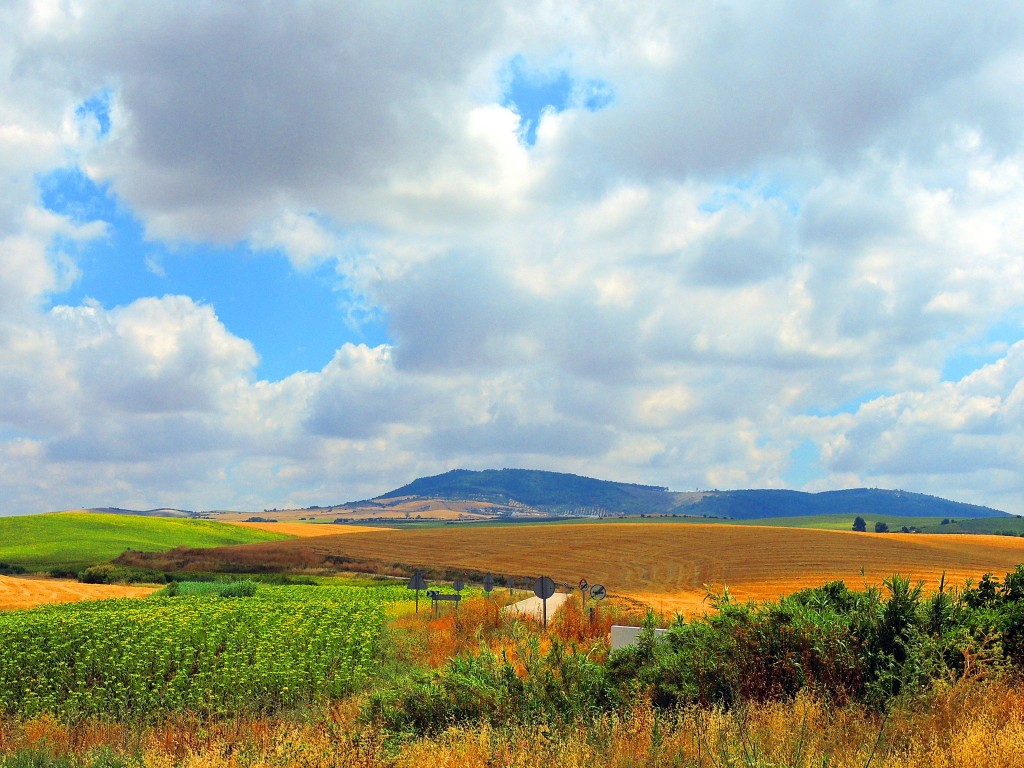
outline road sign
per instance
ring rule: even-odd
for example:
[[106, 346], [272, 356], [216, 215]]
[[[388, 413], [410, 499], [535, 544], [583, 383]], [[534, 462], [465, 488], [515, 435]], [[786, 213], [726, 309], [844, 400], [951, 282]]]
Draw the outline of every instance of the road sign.
[[464, 588], [464, 582], [460, 579], [456, 579], [453, 583], [453, 589], [457, 592], [461, 592]]
[[543, 609], [543, 625], [546, 630], [547, 624], [547, 599], [551, 597], [555, 592], [555, 583], [551, 578], [544, 576], [534, 582], [534, 594], [542, 599]]
[[534, 594], [544, 600], [546, 600], [554, 594], [555, 590], [555, 582], [550, 578], [545, 576], [535, 581], [533, 588]]
[[581, 578], [578, 585], [578, 589], [582, 592], [586, 592], [589, 588], [589, 584], [585, 578]]
[[417, 571], [410, 580], [407, 586], [408, 589], [415, 590], [415, 610], [418, 614], [418, 605], [419, 591], [427, 589], [427, 584], [422, 572], [423, 571]]
[[599, 584], [594, 584], [590, 589], [590, 595], [592, 599], [596, 600], [600, 600], [605, 598], [607, 593], [605, 587]]
[[407, 587], [414, 590], [424, 590], [428, 587], [422, 571], [417, 571], [409, 581]]
[[486, 593], [490, 593], [494, 587], [494, 579], [492, 573], [486, 573], [484, 580], [483, 588]]

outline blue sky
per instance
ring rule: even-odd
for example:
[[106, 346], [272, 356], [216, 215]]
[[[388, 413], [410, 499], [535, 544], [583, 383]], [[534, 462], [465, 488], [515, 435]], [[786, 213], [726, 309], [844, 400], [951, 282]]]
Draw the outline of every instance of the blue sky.
[[4, 8], [0, 110], [0, 515], [87, 506], [261, 509], [362, 499], [449, 468], [529, 467], [673, 487], [904, 488], [1023, 513], [1024, 315], [1024, 131], [1014, 79], [1024, 50], [1024, 11], [1009, 1], [979, 6], [836, 4], [809, 19], [800, 3], [656, 4], [557, 9], [543, 4], [480, 4], [447, 19], [415, 3], [394, 14], [366, 4], [311, 3], [300, 9], [85, 2], [74, 11], [25, 3]]
[[82, 276], [64, 291], [54, 292], [49, 298], [52, 304], [79, 304], [90, 299], [107, 308], [128, 304], [142, 297], [182, 293], [212, 307], [229, 331], [252, 342], [261, 360], [255, 371], [257, 377], [277, 381], [297, 371], [318, 371], [330, 361], [336, 349], [346, 342], [376, 345], [389, 342], [384, 319], [353, 316], [353, 300], [329, 263], [307, 271], [296, 271], [281, 250], [258, 250], [244, 242], [228, 246], [201, 243], [170, 243], [147, 239], [143, 225], [107, 186], [94, 183], [79, 167], [57, 169], [39, 179], [40, 203], [46, 209], [80, 223], [101, 219], [108, 226], [104, 236], [80, 244], [57, 238], [52, 248], [71, 253]]

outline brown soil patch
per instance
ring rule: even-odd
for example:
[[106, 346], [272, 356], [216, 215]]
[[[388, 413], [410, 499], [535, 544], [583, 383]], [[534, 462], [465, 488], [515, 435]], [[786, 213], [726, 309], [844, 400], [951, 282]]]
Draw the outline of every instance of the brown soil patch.
[[232, 522], [233, 525], [303, 538], [374, 532], [389, 530], [384, 528], [356, 525], [340, 525], [280, 522], [275, 523], [259, 522]]
[[[726, 587], [738, 599], [769, 599], [838, 578], [854, 589], [874, 584], [895, 573], [926, 581], [926, 588], [934, 588], [944, 572], [950, 585], [991, 572], [1001, 576], [1024, 561], [1024, 539], [998, 536], [858, 533], [807, 529], [666, 523], [582, 523], [569, 525], [513, 525], [504, 527], [385, 530], [358, 536], [340, 536], [158, 554], [133, 554], [142, 566], [212, 570], [226, 566], [285, 570], [292, 568], [376, 569], [381, 572], [422, 568], [432, 573], [529, 577], [545, 574], [574, 586], [580, 578], [605, 585], [610, 595], [638, 600], [661, 610], [701, 611], [707, 587], [720, 591]], [[175, 558], [165, 565], [160, 558]]]
[[51, 603], [58, 603], [126, 597], [145, 597], [153, 592], [158, 588], [150, 586], [133, 586], [86, 584], [68, 580], [7, 577], [0, 575], [0, 610], [28, 608]]

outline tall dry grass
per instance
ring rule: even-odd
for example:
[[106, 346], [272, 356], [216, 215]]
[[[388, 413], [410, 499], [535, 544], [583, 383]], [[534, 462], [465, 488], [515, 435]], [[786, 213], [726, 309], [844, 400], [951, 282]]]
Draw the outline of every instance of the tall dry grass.
[[[264, 768], [294, 766], [353, 768], [553, 768], [637, 768], [641, 766], [783, 768], [1013, 768], [1024, 765], [1024, 688], [1010, 680], [964, 681], [895, 708], [887, 717], [855, 705], [838, 708], [804, 695], [792, 701], [757, 704], [728, 711], [693, 708], [662, 715], [646, 705], [556, 733], [542, 724], [517, 728], [455, 727], [434, 738], [393, 744], [359, 719], [358, 700], [312, 708], [286, 717], [211, 722], [179, 717], [151, 727], [95, 721], [66, 725], [50, 717], [0, 721], [0, 765], [8, 765], [19, 753], [23, 764], [47, 766], [62, 758], [77, 766], [124, 765], [160, 768]], [[30, 754], [37, 760], [32, 764], [23, 759]]]

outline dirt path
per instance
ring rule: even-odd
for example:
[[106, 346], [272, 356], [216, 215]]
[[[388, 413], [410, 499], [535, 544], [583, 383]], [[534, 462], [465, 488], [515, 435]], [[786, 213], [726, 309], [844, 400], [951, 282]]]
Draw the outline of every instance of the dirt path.
[[157, 589], [152, 586], [133, 586], [84, 584], [76, 581], [40, 578], [19, 578], [0, 575], [0, 610], [22, 609], [46, 604], [125, 597], [142, 597], [150, 594]]

